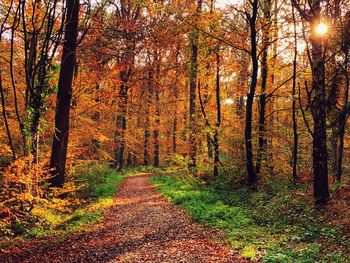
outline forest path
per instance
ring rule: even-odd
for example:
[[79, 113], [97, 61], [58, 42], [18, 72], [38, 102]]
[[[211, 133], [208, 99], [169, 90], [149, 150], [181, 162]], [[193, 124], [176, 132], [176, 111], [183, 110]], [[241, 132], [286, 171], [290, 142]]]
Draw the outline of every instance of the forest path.
[[220, 234], [208, 230], [193, 222], [183, 210], [166, 200], [148, 181], [152, 175], [132, 176], [122, 184], [111, 209], [106, 213], [104, 221], [94, 230], [73, 235], [64, 241], [52, 240], [43, 244], [43, 242], [19, 248], [14, 247], [8, 249], [5, 255], [0, 256], [0, 262], [138, 262], [246, 262], [233, 254], [229, 247], [218, 243], [213, 240], [220, 238]]

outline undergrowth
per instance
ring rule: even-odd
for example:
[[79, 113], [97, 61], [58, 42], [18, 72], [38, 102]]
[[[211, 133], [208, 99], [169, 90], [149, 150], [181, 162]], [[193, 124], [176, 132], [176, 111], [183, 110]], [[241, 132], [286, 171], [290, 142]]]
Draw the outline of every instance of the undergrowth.
[[230, 183], [223, 176], [208, 185], [197, 179], [181, 174], [175, 174], [170, 176], [162, 176], [154, 177], [151, 181], [168, 199], [184, 208], [195, 221], [224, 231], [230, 244], [242, 257], [259, 260], [267, 263], [278, 262], [299, 262], [303, 263], [320, 262], [350, 262], [350, 257], [344, 253], [345, 243], [341, 231], [327, 222], [323, 222], [320, 214], [315, 210], [309, 202], [303, 186], [293, 188], [289, 182], [275, 179], [263, 184], [256, 192], [244, 186], [229, 187]]

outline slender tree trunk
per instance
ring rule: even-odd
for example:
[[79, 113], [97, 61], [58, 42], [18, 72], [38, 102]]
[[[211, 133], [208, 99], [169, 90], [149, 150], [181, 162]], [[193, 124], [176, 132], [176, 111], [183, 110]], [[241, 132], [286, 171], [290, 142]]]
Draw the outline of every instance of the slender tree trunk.
[[248, 53], [240, 51], [239, 55], [239, 62], [240, 66], [239, 67], [240, 69], [238, 75], [238, 81], [237, 85], [239, 89], [241, 94], [240, 93], [237, 97], [236, 106], [236, 112], [238, 116], [242, 119], [244, 118], [244, 98], [243, 93], [246, 89], [248, 85], [249, 81], [249, 75], [247, 71], [247, 69], [249, 66], [250, 61], [249, 60]]
[[[189, 153], [190, 160], [189, 163], [189, 167], [192, 172], [196, 171], [197, 146], [196, 139], [197, 124], [196, 121], [196, 92], [198, 72], [198, 48], [199, 30], [195, 28], [190, 35], [190, 43], [191, 57], [189, 77], [190, 85], [190, 103], [189, 107], [190, 119], [190, 129], [189, 144], [190, 148]], [[201, 12], [202, 6], [202, 0], [198, 0], [197, 5], [196, 17], [198, 17]]]
[[172, 148], [173, 154], [177, 154], [177, 150], [178, 122], [177, 116], [178, 112], [178, 103], [177, 101], [179, 97], [178, 78], [178, 73], [177, 71], [180, 65], [179, 65], [180, 45], [180, 41], [177, 46], [177, 48], [175, 57], [176, 63], [175, 61], [176, 67], [176, 74], [174, 86], [174, 97], [175, 101], [174, 108], [173, 125], [172, 142]]
[[190, 132], [189, 141], [190, 147], [189, 154], [190, 160], [189, 167], [195, 169], [196, 167], [197, 144], [196, 143], [196, 94], [197, 72], [197, 67], [198, 41], [198, 37], [199, 33], [196, 29], [191, 35], [191, 54], [190, 77], [190, 101], [189, 110], [190, 116], [189, 120], [190, 124]]
[[10, 68], [10, 74], [12, 87], [14, 98], [14, 105], [16, 116], [17, 122], [18, 122], [21, 133], [23, 148], [24, 155], [28, 154], [26, 153], [27, 149], [25, 131], [25, 127], [21, 119], [21, 117], [19, 111], [17, 95], [16, 84], [14, 70], [14, 54], [15, 32], [20, 22], [19, 15], [20, 9], [20, 5], [18, 5], [11, 28], [10, 47], [10, 60], [9, 64]]
[[254, 168], [253, 159], [252, 133], [252, 116], [253, 104], [257, 83], [258, 73], [258, 69], [257, 44], [257, 34], [256, 27], [258, 8], [258, 0], [254, 0], [252, 3], [252, 14], [249, 20], [251, 43], [251, 50], [252, 72], [250, 89], [247, 95], [246, 112], [245, 136], [246, 158], [246, 165], [248, 180], [248, 186], [254, 187], [257, 182], [257, 175]]
[[[175, 107], [173, 119], [173, 125], [172, 148], [173, 154], [176, 154], [177, 152], [177, 110], [176, 104]], [[179, 99], [178, 98], [178, 91], [177, 82], [174, 87], [174, 92], [175, 100]]]
[[[345, 68], [344, 72], [345, 76], [345, 81], [346, 85], [345, 94], [344, 107], [343, 111], [340, 116], [339, 131], [339, 147], [338, 158], [337, 169], [336, 178], [339, 183], [341, 181], [342, 173], [343, 156], [344, 146], [344, 139], [345, 131], [347, 120], [347, 114], [346, 110], [348, 106], [349, 89], [350, 83], [350, 79], [347, 71]], [[348, 55], [346, 55], [346, 59], [345, 60], [347, 65], [348, 59]]]
[[298, 138], [296, 108], [296, 84], [297, 62], [297, 58], [298, 54], [297, 47], [297, 33], [295, 16], [294, 7], [292, 7], [293, 22], [294, 30], [294, 48], [293, 69], [293, 73], [292, 94], [292, 111], [293, 133], [293, 144], [292, 163], [293, 167], [292, 168], [293, 172], [292, 172], [294, 184], [295, 183], [296, 185], [297, 181], [297, 174], [298, 152]]
[[151, 99], [152, 89], [152, 80], [153, 76], [152, 73], [151, 64], [149, 60], [148, 71], [146, 94], [146, 99], [147, 97], [146, 103], [145, 122], [144, 141], [144, 156], [143, 164], [148, 166], [150, 157], [149, 154], [149, 149], [150, 129], [150, 111], [151, 103], [152, 97]]
[[261, 82], [262, 80], [261, 89], [261, 93], [259, 97], [259, 123], [258, 132], [259, 136], [258, 141], [258, 146], [256, 166], [255, 170], [257, 174], [260, 174], [261, 167], [262, 163], [266, 150], [266, 146], [267, 142], [265, 137], [266, 129], [265, 121], [266, 103], [267, 103], [266, 98], [266, 93], [268, 74], [268, 51], [270, 43], [270, 38], [271, 16], [271, 4], [272, 4], [271, 0], [266, 0], [263, 8], [265, 24], [262, 30], [263, 34], [263, 48], [261, 66]]
[[331, 140], [331, 144], [332, 162], [332, 171], [334, 175], [334, 179], [336, 180], [336, 175], [338, 170], [337, 165], [338, 167], [338, 136], [339, 138], [338, 129], [339, 129], [338, 125], [333, 125], [332, 127]]
[[[213, 159], [213, 144], [211, 136], [211, 127], [209, 126], [207, 120], [205, 124], [206, 138], [207, 147], [208, 157], [209, 159]], [[204, 98], [203, 107], [207, 104], [209, 103], [209, 98], [210, 100], [209, 93], [209, 86], [208, 81], [207, 82], [204, 86]], [[209, 80], [209, 79], [211, 72], [211, 64], [209, 61], [206, 66], [206, 79]], [[208, 52], [209, 54], [207, 55], [210, 55], [210, 52]]]
[[[1, 99], [2, 113], [5, 125], [7, 137], [8, 137], [10, 149], [11, 149], [13, 161], [16, 160], [16, 156], [12, 139], [11, 133], [8, 122], [6, 110], [6, 105], [4, 93], [3, 89], [2, 78], [2, 71], [0, 68], [0, 93]], [[1, 40], [0, 42], [1, 44]]]
[[128, 93], [127, 81], [128, 81], [127, 73], [123, 70], [120, 74], [122, 82], [120, 86], [119, 95], [119, 104], [118, 102], [119, 109], [118, 116], [117, 114], [116, 120], [115, 143], [116, 143], [115, 156], [116, 166], [118, 170], [122, 170], [122, 169], [124, 165], [124, 160], [125, 142], [126, 144], [125, 138], [125, 134], [127, 126], [126, 116], [127, 116]]
[[68, 143], [69, 133], [69, 116], [72, 93], [72, 86], [74, 71], [76, 60], [76, 51], [78, 30], [79, 10], [79, 0], [67, 0], [67, 22], [65, 28], [65, 42], [64, 40], [62, 59], [59, 79], [55, 120], [55, 128], [51, 155], [50, 166], [53, 170], [52, 173], [53, 177], [50, 181], [52, 186], [57, 187], [62, 187], [64, 183], [66, 163]]
[[160, 86], [159, 82], [160, 74], [160, 60], [161, 60], [160, 56], [159, 51], [156, 51], [155, 54], [154, 58], [156, 62], [156, 68], [155, 72], [156, 76], [155, 85], [154, 84], [155, 90], [154, 89], [155, 95], [155, 125], [153, 133], [154, 145], [154, 164], [153, 162], [154, 167], [159, 167], [160, 163], [159, 156], [159, 138], [160, 118]]
[[216, 53], [216, 101], [217, 119], [215, 127], [214, 138], [214, 144], [213, 142], [214, 148], [214, 177], [218, 177], [218, 169], [220, 161], [219, 158], [219, 130], [221, 123], [221, 110], [220, 89], [220, 59], [219, 48], [218, 46]]

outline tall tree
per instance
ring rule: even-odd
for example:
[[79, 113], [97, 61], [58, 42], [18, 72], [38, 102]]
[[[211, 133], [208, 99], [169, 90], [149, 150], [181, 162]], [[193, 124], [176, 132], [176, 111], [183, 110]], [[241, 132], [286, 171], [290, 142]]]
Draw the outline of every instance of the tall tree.
[[266, 140], [265, 136], [266, 130], [265, 124], [266, 112], [266, 108], [267, 98], [266, 94], [268, 75], [269, 70], [268, 65], [269, 48], [271, 41], [270, 33], [271, 23], [272, 23], [271, 18], [272, 0], [265, 0], [262, 6], [263, 15], [262, 36], [262, 42], [261, 73], [261, 93], [259, 96], [259, 111], [258, 134], [259, 132], [256, 166], [255, 170], [258, 175], [260, 172], [266, 146]]
[[252, 132], [253, 103], [254, 101], [255, 92], [257, 85], [259, 65], [257, 47], [257, 40], [258, 42], [257, 33], [257, 24], [258, 14], [259, 0], [255, 0], [249, 2], [251, 6], [251, 13], [248, 11], [245, 12], [247, 20], [249, 24], [250, 34], [250, 53], [252, 65], [252, 71], [251, 76], [250, 89], [247, 95], [246, 108], [245, 138], [246, 158], [246, 167], [248, 179], [247, 182], [249, 186], [254, 187], [257, 182], [257, 175], [254, 168], [253, 157]]
[[149, 150], [150, 130], [150, 110], [152, 101], [153, 85], [153, 70], [151, 62], [151, 56], [149, 50], [147, 52], [146, 64], [147, 66], [147, 83], [145, 89], [145, 96], [146, 100], [145, 105], [145, 109], [144, 138], [144, 142], [143, 165], [148, 165], [150, 156], [149, 155]]
[[121, 49], [117, 58], [120, 69], [119, 74], [120, 81], [119, 82], [118, 107], [116, 119], [115, 142], [116, 145], [115, 150], [115, 165], [118, 169], [122, 169], [124, 164], [124, 154], [126, 143], [125, 135], [127, 127], [128, 90], [130, 85], [129, 80], [132, 74], [134, 68], [134, 64], [136, 44], [136, 37], [139, 29], [136, 28], [136, 23], [139, 18], [141, 8], [140, 3], [136, 2], [136, 3], [128, 1], [120, 1], [119, 5], [115, 4], [115, 13], [117, 20], [117, 32], [114, 28], [110, 28], [113, 32], [121, 35], [115, 37], [123, 42], [123, 46]]
[[50, 78], [53, 73], [54, 58], [61, 39], [63, 24], [64, 20], [59, 9], [61, 8], [57, 0], [41, 3], [35, 0], [32, 4], [26, 1], [21, 1], [20, 15], [21, 19], [24, 44], [24, 66], [26, 86], [25, 95], [25, 105], [26, 113], [23, 131], [26, 142], [26, 146], [25, 153], [30, 155], [34, 163], [38, 163], [39, 151], [39, 142], [40, 122], [41, 118], [46, 111], [45, 106], [47, 96], [54, 92], [54, 87], [50, 83]]
[[153, 166], [155, 167], [159, 167], [160, 163], [159, 156], [160, 152], [159, 151], [159, 140], [160, 118], [160, 81], [161, 59], [161, 54], [158, 47], [154, 50], [155, 75], [154, 84], [155, 112], [154, 116], [155, 118], [153, 135], [154, 143], [154, 151]]
[[[13, 162], [16, 158], [16, 155], [12, 138], [12, 135], [9, 127], [7, 115], [5, 98], [3, 86], [2, 75], [2, 69], [0, 66], [0, 95], [1, 99], [2, 113], [5, 125], [6, 132], [11, 150], [12, 154]], [[8, 10], [5, 14], [5, 16], [0, 26], [0, 44], [2, 44], [2, 39], [5, 29], [5, 24], [6, 24], [11, 12], [10, 12], [13, 5], [13, 1], [11, 1], [10, 6]]]
[[218, 177], [218, 168], [220, 163], [219, 140], [219, 130], [221, 123], [221, 109], [220, 88], [220, 46], [217, 46], [216, 51], [216, 87], [215, 91], [216, 95], [216, 103], [217, 119], [216, 119], [213, 143], [214, 149], [214, 177]]
[[52, 147], [50, 166], [53, 169], [52, 172], [53, 177], [50, 182], [53, 187], [62, 187], [64, 183], [69, 133], [69, 117], [72, 94], [72, 86], [75, 64], [76, 66], [76, 54], [78, 30], [79, 10], [80, 5], [79, 0], [67, 0], [67, 9], [64, 40], [60, 74], [59, 79], [56, 107], [55, 120], [55, 128]]
[[310, 40], [312, 49], [310, 59], [310, 64], [312, 68], [312, 82], [310, 102], [310, 108], [314, 123], [313, 134], [313, 155], [314, 191], [315, 204], [320, 205], [325, 205], [328, 201], [329, 197], [328, 178], [328, 160], [327, 145], [326, 122], [326, 101], [325, 78], [325, 61], [324, 48], [322, 36], [318, 35], [316, 29], [318, 25], [322, 22], [322, 8], [325, 1], [321, 0], [311, 0], [310, 9], [308, 10], [303, 9], [298, 0], [292, 0], [292, 2], [297, 9], [304, 20], [308, 22], [311, 29]]
[[[189, 147], [190, 145], [189, 154], [190, 159], [189, 166], [190, 170], [195, 171], [196, 169], [197, 148], [196, 137], [197, 126], [196, 121], [196, 95], [198, 75], [198, 45], [199, 35], [200, 31], [196, 28], [194, 28], [189, 37], [190, 39], [190, 51], [191, 53], [189, 70], [190, 100], [189, 108], [190, 120], [190, 128]], [[195, 23], [198, 23], [199, 16], [202, 10], [202, 0], [198, 0], [196, 4]]]
[[292, 8], [293, 25], [294, 41], [294, 46], [293, 67], [293, 73], [292, 94], [292, 111], [293, 133], [293, 140], [292, 161], [292, 175], [294, 183], [298, 182], [297, 181], [297, 173], [298, 151], [298, 126], [297, 119], [296, 98], [296, 91], [297, 65], [298, 51], [297, 28], [295, 14], [294, 5]]

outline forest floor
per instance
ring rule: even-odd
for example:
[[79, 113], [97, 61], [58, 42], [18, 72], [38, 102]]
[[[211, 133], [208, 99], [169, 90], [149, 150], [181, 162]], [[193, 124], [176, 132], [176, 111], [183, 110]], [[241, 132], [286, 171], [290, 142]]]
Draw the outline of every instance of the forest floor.
[[104, 219], [101, 223], [83, 232], [72, 234], [62, 239], [53, 237], [20, 242], [5, 249], [0, 253], [0, 262], [249, 262], [239, 257], [223, 241], [225, 236], [221, 233], [207, 228], [193, 222], [185, 211], [168, 201], [148, 182], [152, 174], [138, 176], [133, 176], [126, 179], [115, 198], [113, 206], [106, 212]]

